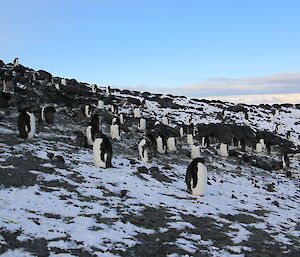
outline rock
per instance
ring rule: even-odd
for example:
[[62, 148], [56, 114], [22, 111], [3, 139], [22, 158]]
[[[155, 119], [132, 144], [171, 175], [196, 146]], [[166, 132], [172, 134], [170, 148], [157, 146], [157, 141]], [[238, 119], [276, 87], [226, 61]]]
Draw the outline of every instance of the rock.
[[233, 193], [231, 197], [231, 198], [236, 199], [237, 199], [237, 198]]
[[128, 190], [121, 190], [120, 193], [120, 197], [123, 198], [125, 197], [128, 192]]
[[276, 191], [275, 188], [275, 184], [274, 183], [271, 183], [266, 185], [267, 186], [266, 189], [268, 192], [275, 192]]
[[148, 169], [144, 166], [139, 167], [137, 168], [137, 172], [140, 173], [148, 174]]
[[273, 201], [272, 204], [278, 207], [279, 207], [279, 202], [277, 201]]
[[[130, 160], [130, 164], [133, 165], [137, 164], [138, 162], [137, 161], [133, 159], [128, 159]], [[136, 149], [136, 148], [135, 147], [135, 149]]]
[[38, 80], [42, 80], [46, 81], [51, 82], [52, 78], [52, 75], [48, 72], [43, 70], [39, 70], [37, 76], [36, 75], [37, 79]]

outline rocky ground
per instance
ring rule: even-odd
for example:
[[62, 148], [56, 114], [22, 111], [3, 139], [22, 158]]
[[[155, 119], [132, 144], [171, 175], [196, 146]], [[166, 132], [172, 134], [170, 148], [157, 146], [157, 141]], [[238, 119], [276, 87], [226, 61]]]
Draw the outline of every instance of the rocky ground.
[[[26, 92], [15, 92], [8, 108], [2, 108], [0, 123], [0, 256], [178, 256], [300, 256], [300, 208], [299, 155], [298, 151], [300, 111], [296, 106], [242, 106], [248, 110], [250, 118], [245, 119], [244, 113], [238, 112], [233, 104], [193, 100], [182, 97], [164, 96], [135, 92], [115, 90], [112, 94], [114, 100], [129, 117], [138, 102], [146, 99], [142, 112], [145, 117], [158, 120], [167, 114], [173, 128], [192, 113], [194, 124], [219, 123], [221, 110], [227, 110], [226, 123], [247, 125], [253, 129], [273, 131], [274, 124], [280, 124], [279, 137], [284, 138], [287, 131], [293, 130], [291, 141], [295, 147], [289, 149], [292, 177], [288, 177], [282, 169], [267, 170], [264, 165], [258, 165], [244, 161], [234, 154], [225, 159], [217, 154], [218, 141], [208, 147], [201, 152], [207, 161], [208, 175], [208, 188], [204, 197], [196, 197], [187, 193], [184, 179], [187, 166], [191, 160], [189, 147], [185, 138], [178, 138], [178, 153], [157, 154], [151, 164], [142, 163], [138, 157], [137, 145], [143, 134], [138, 131], [134, 120], [126, 125], [129, 129], [123, 133], [120, 141], [113, 141], [113, 168], [107, 169], [96, 168], [93, 164], [92, 149], [78, 145], [75, 131], [85, 131], [87, 120], [75, 120], [70, 113], [80, 104], [94, 101], [104, 95], [100, 92], [95, 95], [75, 96], [75, 105], [58, 102], [54, 126], [39, 122], [36, 135], [32, 141], [20, 139], [16, 128], [19, 104], [26, 104], [26, 95], [40, 106], [55, 103], [53, 96], [57, 95], [56, 100], [67, 97], [45, 78], [39, 78], [40, 88], [26, 86]], [[271, 153], [256, 154], [249, 145], [246, 149], [247, 154], [258, 162], [265, 159], [281, 162], [282, 152], [279, 147], [274, 146]], [[100, 128], [108, 135], [108, 123], [103, 121]], [[273, 119], [271, 113], [274, 107], [281, 112]], [[49, 87], [49, 91], [42, 94], [43, 86]], [[131, 104], [120, 104], [124, 99]], [[231, 146], [232, 152], [237, 147]]]

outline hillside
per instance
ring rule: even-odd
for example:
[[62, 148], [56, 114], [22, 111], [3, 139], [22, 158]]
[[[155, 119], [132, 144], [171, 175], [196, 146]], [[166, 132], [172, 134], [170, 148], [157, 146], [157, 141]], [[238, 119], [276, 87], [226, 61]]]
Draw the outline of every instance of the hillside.
[[[300, 152], [300, 105], [285, 104], [277, 105], [235, 105], [229, 102], [213, 101], [127, 90], [111, 89], [111, 95], [106, 96], [106, 89], [98, 87], [94, 93], [90, 84], [54, 77], [46, 71], [35, 71], [21, 65], [5, 64], [0, 61], [0, 90], [4, 89], [3, 80], [12, 82], [14, 93], [0, 92], [0, 256], [208, 256], [300, 256], [300, 190], [299, 186]], [[108, 136], [111, 119], [115, 114], [111, 112], [111, 106], [118, 107], [118, 113], [124, 113], [126, 121], [122, 126], [121, 141], [112, 140], [113, 152], [113, 168], [103, 169], [94, 167], [92, 148], [86, 147], [84, 134], [89, 120], [83, 116], [81, 109], [86, 104], [92, 105], [93, 110], [101, 115], [101, 130]], [[169, 121], [168, 131], [177, 136], [177, 153], [156, 154], [152, 163], [144, 163], [139, 160], [138, 145], [144, 134], [137, 129], [138, 120], [133, 117], [133, 109], [138, 107], [147, 121], [147, 129], [155, 130], [155, 122], [167, 117]], [[201, 148], [201, 155], [205, 158], [208, 171], [208, 185], [206, 194], [202, 197], [193, 196], [186, 191], [185, 176], [187, 166], [191, 162], [190, 147], [186, 142], [186, 136], [179, 137], [179, 129], [190, 116], [195, 127], [194, 141], [202, 144], [202, 137], [209, 137], [211, 145]], [[17, 122], [19, 110], [27, 106], [33, 108], [37, 121], [37, 133], [32, 141], [18, 138]], [[40, 120], [40, 108], [51, 105], [56, 108], [54, 125], [50, 125]], [[269, 146], [270, 152], [256, 153], [255, 145], [262, 137]], [[218, 153], [220, 143], [227, 143], [229, 147], [229, 157], [222, 157]], [[245, 140], [246, 150], [241, 149], [231, 142], [238, 138]], [[290, 167], [282, 168], [282, 157], [285, 153], [289, 155]], [[103, 100], [105, 110], [97, 110], [98, 100]]]

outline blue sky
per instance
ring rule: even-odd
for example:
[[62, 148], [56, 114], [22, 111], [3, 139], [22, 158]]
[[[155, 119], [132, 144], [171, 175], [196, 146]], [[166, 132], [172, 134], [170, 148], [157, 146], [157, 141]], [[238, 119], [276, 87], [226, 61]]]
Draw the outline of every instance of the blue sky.
[[[300, 29], [300, 1], [284, 0], [217, 0], [180, 1], [172, 0], [127, 0], [85, 1], [81, 0], [71, 1], [53, 0], [35, 1], [31, 0], [21, 1], [11, 0], [1, 2], [0, 28], [0, 59], [8, 63], [17, 55], [23, 65], [37, 69], [45, 69], [54, 75], [71, 78], [100, 85], [111, 85], [123, 88], [136, 88], [141, 90], [168, 91], [172, 93], [199, 95], [214, 95], [272, 93], [300, 93]], [[236, 85], [232, 88], [228, 88], [228, 81]], [[270, 83], [270, 78], [276, 77], [278, 81]], [[283, 80], [279, 75], [283, 73]]]

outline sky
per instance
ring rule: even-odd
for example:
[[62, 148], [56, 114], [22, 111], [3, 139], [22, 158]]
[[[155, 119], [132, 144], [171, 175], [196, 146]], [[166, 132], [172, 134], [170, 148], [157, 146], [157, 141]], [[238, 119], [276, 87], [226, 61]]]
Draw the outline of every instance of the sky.
[[0, 29], [0, 59], [7, 63], [18, 57], [21, 64], [28, 67], [47, 70], [55, 76], [74, 78], [79, 81], [122, 88], [178, 94], [197, 97], [212, 96], [300, 93], [300, 14], [300, 1], [296, 0], [194, 0], [97, 0], [91, 1], [75, 0], [11, 0], [1, 2]]

